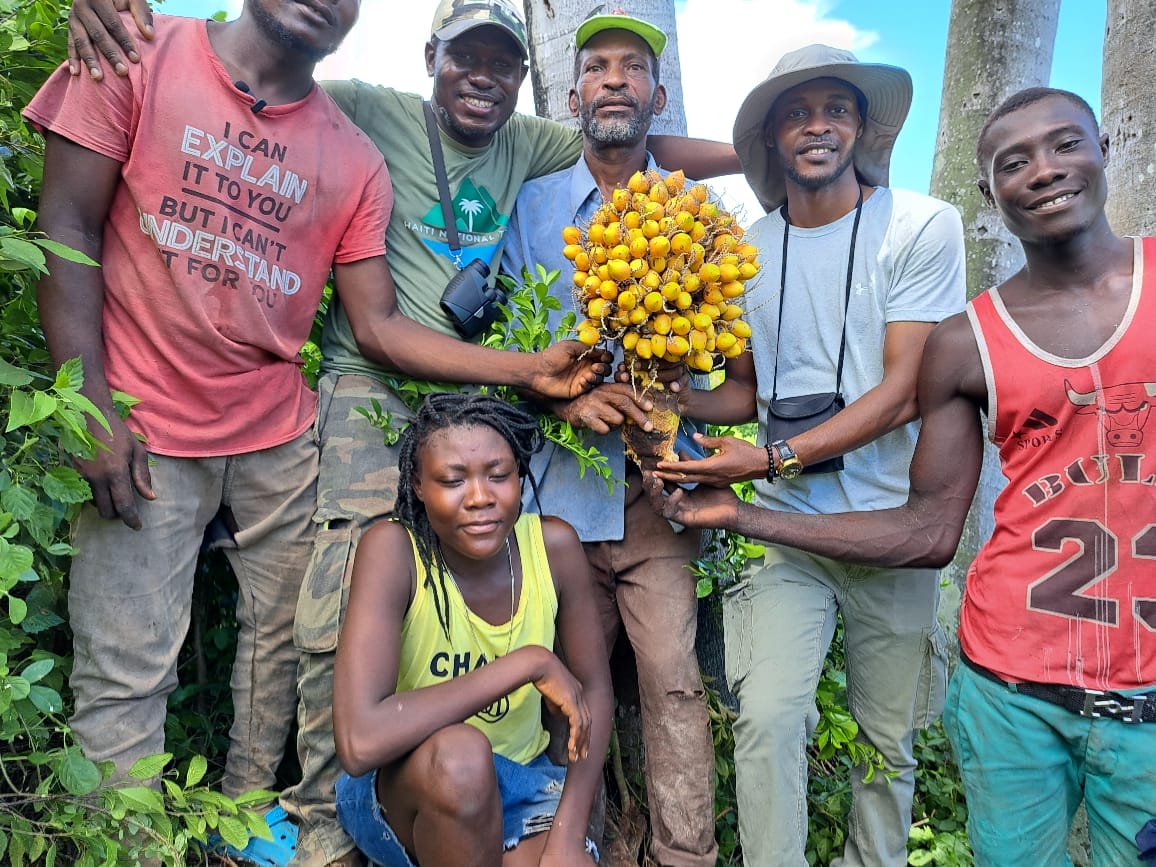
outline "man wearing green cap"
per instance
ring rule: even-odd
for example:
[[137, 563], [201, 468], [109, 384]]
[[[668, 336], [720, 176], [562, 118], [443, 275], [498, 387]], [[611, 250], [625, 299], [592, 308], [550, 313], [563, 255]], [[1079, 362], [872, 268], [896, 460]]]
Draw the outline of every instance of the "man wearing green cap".
[[[608, 648], [613, 646], [621, 624], [634, 650], [643, 733], [652, 858], [660, 865], [711, 867], [716, 863], [713, 800], [713, 749], [701, 677], [695, 652], [697, 603], [694, 577], [685, 566], [698, 555], [702, 534], [696, 530], [676, 531], [650, 508], [637, 468], [627, 461], [619, 426], [629, 419], [642, 426], [648, 422], [628, 383], [606, 383], [593, 390], [587, 400], [553, 402], [547, 409], [588, 433], [587, 442], [605, 456], [616, 481], [612, 493], [595, 473], [580, 474], [576, 460], [566, 450], [550, 445], [532, 459], [531, 469], [538, 480], [538, 496], [527, 495], [524, 507], [563, 517], [577, 529], [594, 572]], [[584, 154], [571, 168], [524, 183], [515, 205], [502, 261], [503, 270], [515, 277], [536, 263], [569, 274], [573, 265], [562, 256], [562, 228], [586, 224], [615, 188], [624, 188], [634, 171], [658, 168], [645, 147], [652, 118], [664, 110], [667, 95], [659, 80], [659, 59], [667, 41], [665, 33], [648, 22], [620, 11], [589, 16], [576, 30], [575, 82], [569, 96], [570, 112], [580, 120]], [[569, 279], [558, 280], [550, 288], [562, 308], [551, 312], [549, 327], [556, 330], [565, 312], [577, 312]]]
[[[900, 505], [908, 495], [908, 471], [918, 430], [915, 384], [924, 343], [935, 323], [961, 309], [965, 300], [962, 226], [957, 212], [942, 201], [885, 186], [892, 147], [911, 103], [911, 79], [902, 68], [859, 62], [848, 52], [814, 44], [787, 54], [745, 101], [735, 121], [734, 140], [748, 180], [768, 213], [748, 231], [778, 298], [749, 313], [757, 384], [758, 446], [729, 437], [702, 441], [717, 453], [697, 463], [658, 464], [658, 477], [717, 486], [752, 478], [758, 505], [769, 511], [819, 514]], [[914, 783], [913, 732], [935, 720], [943, 706], [944, 638], [936, 620], [938, 578], [932, 569], [868, 568], [770, 543], [724, 601], [727, 676], [741, 706], [735, 728], [740, 832], [746, 864], [761, 867], [804, 867], [807, 830], [807, 740], [816, 723], [815, 692], [839, 614], [842, 618], [849, 706], [863, 739], [880, 751], [887, 773], [852, 772], [852, 804], [842, 865], [904, 865]]]

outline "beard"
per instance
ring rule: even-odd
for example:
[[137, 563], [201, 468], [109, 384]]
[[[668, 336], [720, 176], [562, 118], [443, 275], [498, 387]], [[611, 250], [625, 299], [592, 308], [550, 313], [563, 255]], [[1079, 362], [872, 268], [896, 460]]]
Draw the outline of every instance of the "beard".
[[309, 43], [287, 29], [265, 6], [258, 2], [249, 4], [249, 10], [260, 30], [276, 43], [305, 58], [308, 62], [317, 63], [334, 52], [338, 45], [322, 47]]
[[807, 190], [819, 190], [837, 181], [854, 163], [854, 153], [853, 149], [849, 151], [839, 151], [840, 156], [837, 162], [826, 170], [809, 173], [805, 173], [799, 170], [795, 162], [784, 160], [783, 171], [788, 178], [800, 187]]
[[644, 138], [653, 117], [654, 99], [646, 106], [631, 98], [631, 113], [627, 116], [603, 120], [596, 117], [597, 110], [607, 103], [607, 98], [593, 100], [590, 104], [581, 106], [579, 111], [580, 127], [587, 138], [599, 145], [635, 145]]

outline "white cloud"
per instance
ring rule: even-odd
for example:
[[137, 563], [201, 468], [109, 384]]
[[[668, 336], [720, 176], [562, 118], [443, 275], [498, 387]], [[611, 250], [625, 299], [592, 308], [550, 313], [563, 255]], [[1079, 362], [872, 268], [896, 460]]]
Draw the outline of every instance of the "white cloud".
[[[730, 142], [734, 118], [743, 99], [755, 85], [765, 78], [782, 53], [817, 41], [859, 52], [876, 42], [876, 34], [829, 16], [830, 3], [819, 0], [684, 0], [677, 16], [679, 51], [682, 63], [682, 82], [689, 135]], [[337, 53], [319, 64], [318, 78], [356, 78], [426, 95], [432, 87], [425, 70], [423, 47], [428, 38], [434, 2], [407, 3], [407, 14], [400, 15], [394, 2], [363, 2], [360, 20]], [[741, 207], [749, 223], [762, 212], [741, 175], [712, 182], [731, 207]], [[519, 110], [533, 113], [532, 97], [528, 83], [520, 94]]]

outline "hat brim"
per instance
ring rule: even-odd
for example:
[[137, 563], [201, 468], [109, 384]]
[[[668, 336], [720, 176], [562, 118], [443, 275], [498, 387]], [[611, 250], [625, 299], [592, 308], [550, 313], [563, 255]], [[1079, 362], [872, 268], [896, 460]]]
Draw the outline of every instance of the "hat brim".
[[891, 65], [851, 62], [838, 62], [793, 70], [777, 75], [773, 74], [755, 88], [744, 101], [737, 115], [733, 130], [733, 142], [747, 180], [767, 213], [782, 205], [787, 200], [784, 174], [777, 155], [767, 146], [765, 132], [767, 117], [775, 101], [786, 91], [805, 82], [820, 78], [837, 78], [852, 84], [866, 95], [868, 109], [863, 133], [856, 145], [854, 163], [862, 178], [873, 185], [884, 186], [888, 183], [890, 157], [897, 136], [909, 112], [912, 98], [912, 80], [906, 70]]
[[500, 29], [509, 34], [517, 45], [524, 60], [529, 58], [528, 46], [524, 43], [521, 35], [517, 32], [499, 21], [493, 20], [466, 20], [455, 21], [432, 34], [443, 42], [448, 42], [474, 29], [485, 26], [492, 26]]
[[656, 58], [660, 57], [667, 43], [667, 36], [662, 30], [644, 20], [622, 15], [607, 14], [590, 16], [581, 23], [575, 32], [575, 46], [578, 51], [597, 33], [614, 29], [626, 30], [640, 37], [650, 48]]

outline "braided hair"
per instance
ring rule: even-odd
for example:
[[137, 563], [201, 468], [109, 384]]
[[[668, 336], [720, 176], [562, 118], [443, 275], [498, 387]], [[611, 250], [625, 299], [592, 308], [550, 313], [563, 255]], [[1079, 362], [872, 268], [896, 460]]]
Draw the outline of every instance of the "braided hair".
[[417, 454], [435, 432], [456, 427], [489, 427], [499, 434], [509, 446], [516, 462], [519, 478], [528, 479], [536, 500], [538, 487], [529, 467], [531, 456], [542, 448], [543, 436], [535, 418], [524, 410], [504, 400], [489, 395], [470, 393], [435, 393], [429, 395], [419, 409], [413, 423], [403, 432], [400, 441], [398, 494], [394, 510], [395, 518], [410, 531], [415, 541], [419, 558], [427, 566], [425, 584], [433, 596], [439, 622], [448, 640], [450, 636], [449, 612], [446, 579], [450, 572], [442, 554], [440, 543], [429, 522], [424, 503], [416, 495], [413, 481], [418, 469]]

